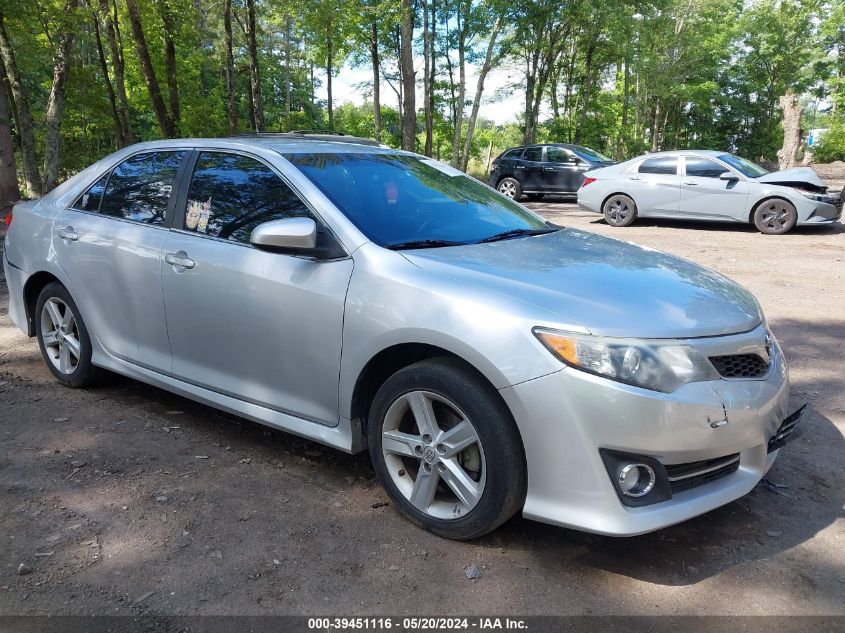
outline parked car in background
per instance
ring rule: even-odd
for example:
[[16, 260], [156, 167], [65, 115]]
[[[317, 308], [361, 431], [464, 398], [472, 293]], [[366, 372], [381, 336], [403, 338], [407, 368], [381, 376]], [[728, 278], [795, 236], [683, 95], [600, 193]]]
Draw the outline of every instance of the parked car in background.
[[507, 197], [518, 200], [524, 195], [530, 200], [540, 200], [545, 194], [576, 195], [587, 171], [613, 164], [611, 159], [591, 149], [577, 145], [563, 144], [538, 144], [508, 149], [496, 158], [492, 164], [489, 184]]
[[[45, 364], [61, 384], [88, 387], [101, 367], [352, 454], [368, 450], [376, 473], [396, 508], [415, 523], [443, 536], [464, 539], [481, 536], [520, 511], [529, 518], [603, 534], [630, 535], [648, 532], [712, 510], [751, 491], [770, 467], [802, 416], [788, 414], [789, 382], [786, 362], [755, 298], [727, 278], [676, 257], [586, 232], [556, 226], [463, 173], [426, 157], [355, 142], [325, 141], [287, 136], [240, 139], [188, 139], [152, 142], [124, 148], [82, 171], [39, 200], [16, 205], [6, 238], [3, 261], [12, 322], [38, 341]], [[314, 504], [327, 503], [315, 488]]]
[[603, 214], [610, 225], [619, 227], [631, 225], [638, 217], [684, 219], [752, 223], [762, 232], [768, 234], [784, 234], [797, 225], [822, 225], [836, 222], [842, 214], [842, 194], [832, 194], [811, 168], [805, 167], [770, 172], [747, 160], [726, 152], [694, 150], [652, 153], [621, 163], [588, 172], [578, 192], [578, 203], [582, 208]]

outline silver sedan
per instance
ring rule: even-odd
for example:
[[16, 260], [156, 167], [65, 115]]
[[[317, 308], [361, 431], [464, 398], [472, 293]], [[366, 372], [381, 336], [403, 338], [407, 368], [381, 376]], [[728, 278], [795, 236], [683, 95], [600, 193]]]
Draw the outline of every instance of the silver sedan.
[[67, 387], [91, 386], [104, 369], [116, 372], [241, 416], [352, 453], [368, 450], [376, 473], [397, 509], [415, 523], [445, 537], [468, 539], [489, 532], [520, 510], [528, 518], [599, 533], [625, 536], [654, 530], [714, 509], [749, 492], [767, 471], [801, 419], [788, 411], [788, 367], [754, 297], [727, 278], [678, 258], [590, 233], [554, 226], [492, 189], [432, 159], [360, 143], [316, 140], [294, 135], [215, 140], [175, 140], [136, 145], [112, 154], [70, 179], [41, 200], [17, 205], [6, 238], [4, 264], [13, 322], [38, 341], [48, 369]]
[[578, 193], [578, 205], [588, 210], [603, 214], [611, 226], [628, 226], [638, 218], [662, 218], [751, 223], [765, 234], [780, 234], [788, 232], [796, 225], [822, 225], [837, 222], [842, 212], [841, 194], [832, 194], [811, 168], [796, 168], [769, 173], [757, 165], [735, 155], [724, 152], [689, 150], [649, 154], [618, 164], [588, 172]]

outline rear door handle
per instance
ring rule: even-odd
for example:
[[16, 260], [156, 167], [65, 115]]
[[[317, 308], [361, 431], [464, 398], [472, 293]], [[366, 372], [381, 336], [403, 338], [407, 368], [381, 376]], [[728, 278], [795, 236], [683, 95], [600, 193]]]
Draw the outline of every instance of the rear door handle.
[[557, 171], [557, 169], [553, 167], [546, 167], [545, 166], [544, 171], [547, 171], [552, 172]]
[[79, 239], [79, 235], [75, 231], [72, 226], [68, 226], [63, 228], [59, 228], [56, 232], [59, 237], [71, 241], [76, 241]]
[[630, 177], [629, 175], [628, 180], [637, 181], [641, 180], [640, 179], [639, 177], [631, 176]]
[[683, 183], [684, 185], [693, 186], [697, 186], [698, 184], [697, 182], [689, 181], [684, 181]]
[[514, 168], [519, 169], [525, 169], [525, 167], [520, 165], [518, 165]]
[[195, 265], [195, 261], [189, 258], [183, 250], [176, 253], [167, 253], [164, 258], [165, 262], [175, 267], [181, 267], [187, 269], [192, 269]]

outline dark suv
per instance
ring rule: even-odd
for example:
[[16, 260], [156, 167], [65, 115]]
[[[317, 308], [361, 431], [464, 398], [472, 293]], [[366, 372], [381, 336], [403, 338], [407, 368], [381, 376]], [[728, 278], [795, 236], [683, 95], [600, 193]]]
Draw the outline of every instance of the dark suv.
[[587, 171], [614, 163], [611, 159], [591, 149], [576, 145], [564, 144], [539, 144], [508, 149], [496, 158], [492, 165], [489, 184], [505, 196], [518, 200], [525, 194], [529, 200], [538, 200], [547, 194], [576, 195]]

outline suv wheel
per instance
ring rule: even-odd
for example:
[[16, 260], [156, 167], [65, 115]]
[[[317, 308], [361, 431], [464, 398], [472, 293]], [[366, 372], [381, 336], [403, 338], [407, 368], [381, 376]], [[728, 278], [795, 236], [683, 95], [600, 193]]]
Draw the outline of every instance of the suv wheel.
[[377, 476], [398, 509], [414, 523], [441, 536], [456, 539], [472, 539], [492, 531], [518, 511], [524, 502], [527, 478], [525, 460], [521, 440], [510, 414], [491, 387], [460, 361], [448, 358], [425, 360], [406, 367], [389, 378], [379, 390], [373, 402], [368, 420], [368, 444]]
[[519, 200], [522, 195], [522, 188], [519, 181], [511, 177], [507, 177], [498, 182], [497, 189], [502, 195], [515, 200]]

